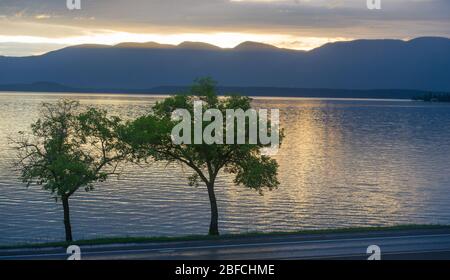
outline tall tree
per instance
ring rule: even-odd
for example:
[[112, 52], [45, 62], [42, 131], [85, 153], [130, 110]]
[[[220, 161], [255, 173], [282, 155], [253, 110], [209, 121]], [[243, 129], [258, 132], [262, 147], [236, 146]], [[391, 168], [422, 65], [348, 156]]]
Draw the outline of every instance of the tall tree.
[[91, 108], [80, 112], [79, 102], [71, 100], [60, 100], [57, 104], [43, 103], [40, 118], [31, 125], [31, 133], [20, 132], [20, 139], [12, 141], [18, 155], [16, 166], [21, 172], [20, 179], [29, 186], [34, 185], [40, 185], [46, 190], [50, 191], [56, 200], [61, 200], [63, 206], [66, 241], [73, 242], [72, 229], [70, 219], [69, 199], [78, 189], [83, 188], [87, 191], [93, 191], [94, 183], [105, 181], [109, 175], [116, 174], [117, 163], [126, 158], [126, 151], [121, 145], [117, 133], [121, 120], [116, 117], [108, 117], [106, 111]]
[[[215, 183], [220, 171], [235, 174], [235, 183], [258, 191], [262, 194], [263, 189], [271, 190], [278, 187], [279, 183], [277, 176], [278, 165], [276, 161], [267, 156], [261, 154], [261, 149], [268, 147], [259, 141], [255, 144], [250, 144], [249, 137], [249, 125], [245, 125], [245, 144], [227, 144], [225, 133], [215, 132], [215, 137], [222, 138], [224, 144], [212, 143], [195, 144], [194, 134], [187, 137], [192, 137], [191, 144], [175, 144], [172, 137], [172, 130], [181, 122], [172, 119], [172, 113], [178, 109], [185, 109], [190, 112], [192, 132], [195, 128], [195, 101], [203, 101], [202, 110], [215, 109], [226, 115], [227, 110], [234, 110], [241, 109], [245, 111], [251, 108], [251, 99], [247, 97], [231, 96], [219, 98], [217, 94], [215, 81], [207, 78], [197, 80], [188, 94], [176, 95], [156, 104], [150, 113], [129, 123], [124, 134], [127, 142], [135, 152], [133, 156], [137, 159], [150, 158], [157, 161], [175, 162], [183, 164], [191, 168], [194, 172], [189, 178], [189, 184], [193, 186], [203, 182], [206, 186], [208, 192], [211, 210], [211, 218], [209, 230], [209, 235], [219, 235], [219, 227], [218, 220], [219, 214], [215, 191]], [[211, 117], [209, 121], [202, 122], [202, 131], [215, 121], [215, 117]], [[234, 129], [238, 127], [236, 118]], [[226, 125], [222, 124], [225, 132], [227, 129]], [[239, 135], [236, 130], [235, 136]]]

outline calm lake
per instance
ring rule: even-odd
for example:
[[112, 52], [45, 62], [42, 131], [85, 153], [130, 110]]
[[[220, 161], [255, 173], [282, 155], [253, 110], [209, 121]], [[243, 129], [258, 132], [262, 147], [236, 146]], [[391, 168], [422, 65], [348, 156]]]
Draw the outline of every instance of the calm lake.
[[[286, 138], [276, 158], [280, 165], [280, 188], [261, 196], [254, 191], [233, 185], [231, 176], [222, 175], [216, 185], [222, 233], [240, 233], [252, 231], [282, 231], [344, 227], [431, 223], [450, 224], [450, 105], [446, 104], [388, 100], [318, 99], [255, 99], [255, 107], [281, 109], [281, 125], [285, 128]], [[207, 233], [209, 224], [209, 204], [206, 189], [202, 186], [190, 187], [185, 178], [192, 174], [189, 169], [174, 165], [157, 164], [143, 168], [132, 165], [122, 166], [123, 176], [97, 185], [95, 191], [88, 193], [80, 191], [70, 200], [74, 235], [77, 240], [111, 236], [172, 236]], [[0, 244], [64, 240], [62, 208], [48, 193], [35, 186], [28, 189], [17, 179], [18, 175], [11, 166], [14, 155], [8, 144], [8, 137], [14, 137], [18, 131], [29, 129], [29, 125], [37, 118], [41, 101], [54, 102], [63, 95], [38, 94], [0, 93]], [[146, 96], [100, 95], [68, 95], [84, 104], [103, 108], [126, 119], [145, 113], [158, 98]]]

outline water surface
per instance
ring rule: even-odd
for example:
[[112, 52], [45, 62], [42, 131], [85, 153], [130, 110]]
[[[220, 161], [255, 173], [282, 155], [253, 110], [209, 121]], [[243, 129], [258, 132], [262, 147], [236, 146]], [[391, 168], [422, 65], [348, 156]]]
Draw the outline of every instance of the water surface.
[[[220, 216], [220, 226], [223, 233], [239, 233], [251, 231], [281, 231], [362, 226], [382, 226], [415, 223], [433, 223], [450, 224], [450, 106], [446, 104], [380, 100], [363, 100], [309, 99], [293, 98], [285, 99], [265, 98], [253, 101], [256, 107], [281, 109], [282, 126], [286, 129], [286, 138], [276, 158], [280, 165], [280, 188], [261, 196], [257, 192], [233, 185], [231, 177], [222, 174], [216, 185]], [[95, 191], [87, 193], [81, 191], [72, 196], [71, 205], [74, 238], [81, 239], [111, 236], [172, 236], [207, 233], [209, 222], [209, 204], [205, 187], [189, 187], [185, 178], [193, 173], [188, 169], [175, 165], [158, 164], [142, 168], [129, 165], [123, 167], [123, 175], [119, 178], [97, 185]], [[14, 154], [8, 146], [8, 137], [14, 137], [19, 130], [26, 130], [37, 117], [41, 101], [54, 102], [62, 95], [1, 93], [0, 98], [0, 244], [63, 240], [62, 208], [48, 193], [35, 186], [28, 189], [17, 180], [18, 174], [10, 168]], [[146, 96], [100, 95], [69, 95], [85, 105], [103, 108], [124, 118], [131, 118], [146, 112], [158, 98]]]

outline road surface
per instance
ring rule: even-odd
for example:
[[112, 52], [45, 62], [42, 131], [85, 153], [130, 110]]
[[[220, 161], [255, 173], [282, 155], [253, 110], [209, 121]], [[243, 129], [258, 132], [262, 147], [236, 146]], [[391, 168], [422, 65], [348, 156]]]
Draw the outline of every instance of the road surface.
[[[440, 229], [438, 230], [412, 230], [360, 233], [348, 233], [276, 236], [268, 236], [228, 239], [212, 241], [192, 241], [121, 245], [81, 246], [81, 259], [86, 260], [220, 260], [275, 260], [298, 259], [348, 259], [363, 260], [368, 259], [367, 248], [372, 245], [378, 245], [381, 250], [381, 259], [389, 259], [450, 260], [450, 229]], [[0, 250], [0, 260], [65, 260], [68, 256], [63, 248]]]

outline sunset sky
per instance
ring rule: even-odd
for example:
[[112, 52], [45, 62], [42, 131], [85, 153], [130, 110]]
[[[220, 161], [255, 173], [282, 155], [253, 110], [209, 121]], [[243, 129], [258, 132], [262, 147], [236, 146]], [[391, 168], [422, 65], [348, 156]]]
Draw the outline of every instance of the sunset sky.
[[244, 41], [258, 41], [286, 48], [308, 50], [319, 46], [327, 42], [365, 38], [387, 38], [408, 39], [421, 36], [437, 36], [450, 37], [450, 0], [382, 0], [382, 10], [368, 10], [365, 0], [153, 0], [81, 0], [83, 9], [70, 11], [66, 7], [66, 0], [0, 0], [0, 55], [19, 56], [38, 54], [70, 45], [90, 43], [103, 44], [115, 44], [121, 42], [142, 42], [153, 41], [161, 43], [177, 44], [184, 41], [202, 41], [222, 47], [232, 47]]

